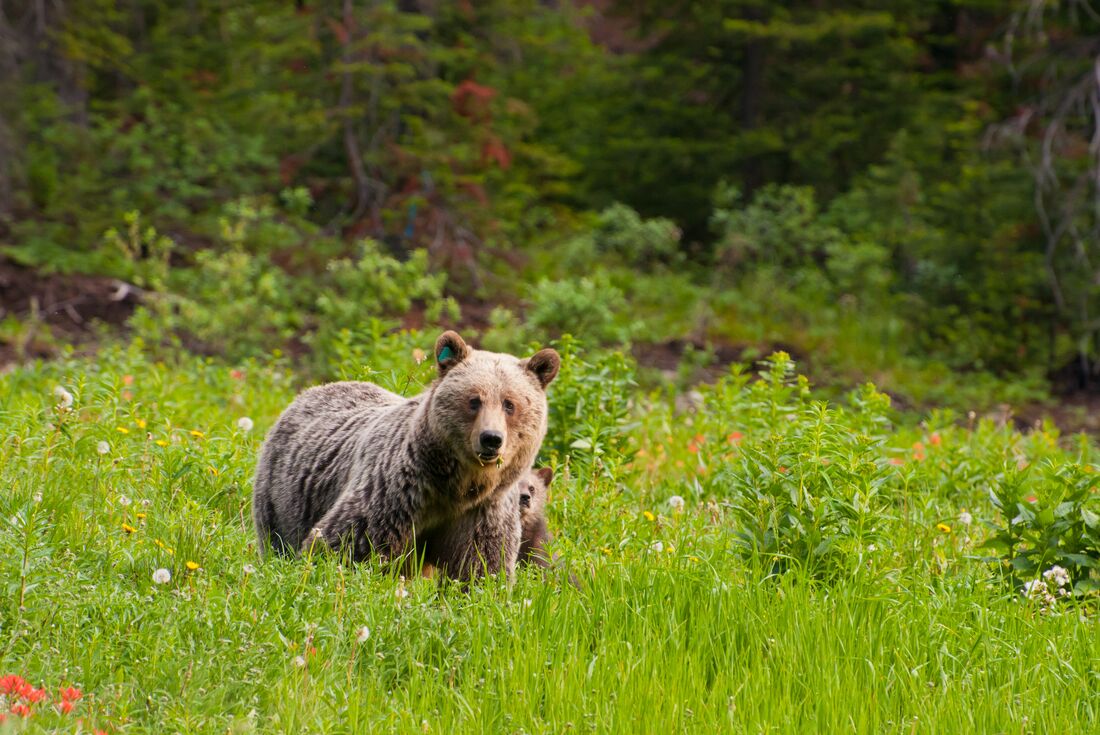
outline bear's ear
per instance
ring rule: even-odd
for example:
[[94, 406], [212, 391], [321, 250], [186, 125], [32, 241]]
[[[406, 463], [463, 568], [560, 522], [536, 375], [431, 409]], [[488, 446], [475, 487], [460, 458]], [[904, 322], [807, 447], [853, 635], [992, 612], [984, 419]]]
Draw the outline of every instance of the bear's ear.
[[535, 473], [541, 480], [545, 487], [549, 488], [550, 485], [553, 478], [553, 469], [548, 467], [536, 469]]
[[469, 348], [463, 340], [456, 332], [448, 330], [439, 336], [436, 342], [434, 352], [440, 376], [444, 376], [449, 370], [467, 358], [470, 352]]
[[544, 389], [552, 382], [558, 373], [560, 366], [560, 356], [554, 349], [546, 348], [534, 354], [523, 363], [524, 368], [534, 373], [540, 384]]

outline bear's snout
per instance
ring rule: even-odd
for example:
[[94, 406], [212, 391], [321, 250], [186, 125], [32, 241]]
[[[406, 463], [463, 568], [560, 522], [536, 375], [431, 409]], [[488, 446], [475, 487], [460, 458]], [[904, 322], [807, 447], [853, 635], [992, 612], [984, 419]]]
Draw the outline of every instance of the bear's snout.
[[502, 432], [494, 430], [485, 430], [480, 432], [478, 440], [479, 449], [478, 453], [484, 459], [493, 459], [500, 451], [504, 442], [504, 436]]

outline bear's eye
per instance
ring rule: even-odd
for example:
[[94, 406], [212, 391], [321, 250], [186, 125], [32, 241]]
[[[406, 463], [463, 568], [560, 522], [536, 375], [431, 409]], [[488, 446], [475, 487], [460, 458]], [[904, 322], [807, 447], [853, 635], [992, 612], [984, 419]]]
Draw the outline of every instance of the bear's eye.
[[480, 409], [482, 402], [479, 397], [471, 397], [469, 403], [470, 409], [476, 411]]
[[514, 413], [515, 409], [515, 405], [511, 400], [505, 399], [503, 402], [503, 407], [505, 412], [510, 415]]

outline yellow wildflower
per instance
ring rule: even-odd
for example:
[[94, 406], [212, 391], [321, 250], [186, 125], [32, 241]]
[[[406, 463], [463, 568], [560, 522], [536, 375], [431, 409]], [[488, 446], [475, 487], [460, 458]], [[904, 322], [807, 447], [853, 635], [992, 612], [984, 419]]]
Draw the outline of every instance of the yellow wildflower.
[[219, 475], [219, 473], [218, 469], [212, 466], [208, 466], [208, 471], [215, 477]]
[[606, 547], [602, 547], [604, 548], [601, 548], [601, 552], [606, 555], [610, 556], [612, 553], [611, 549]]
[[204, 433], [198, 430], [192, 430], [188, 433], [193, 437], [198, 438], [204, 438]]
[[145, 420], [140, 418], [136, 420], [136, 424], [139, 429], [145, 429], [147, 424]]
[[125, 533], [130, 534], [136, 532], [136, 528], [126, 523], [122, 523], [122, 529]]
[[188, 560], [185, 564], [186, 568], [190, 571], [195, 571], [199, 569], [200, 565], [193, 561]]
[[146, 514], [141, 512], [135, 513], [135, 517], [140, 520], [144, 520], [146, 518]]
[[938, 523], [936, 527], [938, 530], [944, 533], [950, 533], [952, 528], [946, 524], [942, 523]]
[[651, 522], [656, 520], [655, 515], [651, 512], [647, 510], [643, 514], [646, 519]]
[[155, 441], [155, 444], [159, 446], [164, 447], [168, 446], [169, 442], [165, 440], [161, 439]]
[[116, 428], [116, 432], [123, 434], [128, 434], [130, 433], [129, 429], [125, 427], [120, 426]]

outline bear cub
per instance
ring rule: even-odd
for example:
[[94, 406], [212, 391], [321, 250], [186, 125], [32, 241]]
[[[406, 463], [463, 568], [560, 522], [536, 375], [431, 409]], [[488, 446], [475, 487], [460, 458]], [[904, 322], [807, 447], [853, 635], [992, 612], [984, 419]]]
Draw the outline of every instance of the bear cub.
[[545, 552], [544, 546], [552, 540], [547, 524], [545, 511], [549, 487], [553, 477], [553, 470], [549, 468], [541, 468], [530, 472], [521, 479], [518, 485], [521, 538], [518, 560], [519, 565], [531, 563], [541, 567], [549, 567], [552, 560]]

